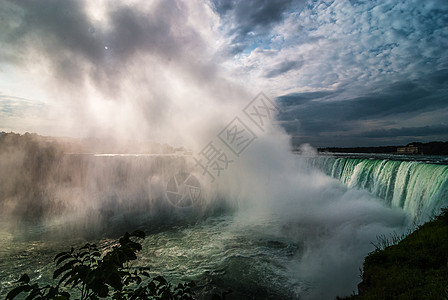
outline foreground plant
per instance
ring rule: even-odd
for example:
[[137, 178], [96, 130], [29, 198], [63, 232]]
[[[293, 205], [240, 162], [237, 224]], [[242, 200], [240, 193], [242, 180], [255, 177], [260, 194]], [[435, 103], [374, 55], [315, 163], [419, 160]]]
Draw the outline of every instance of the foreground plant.
[[55, 286], [47, 285], [40, 287], [38, 283], [31, 284], [29, 275], [25, 274], [17, 281], [19, 285], [7, 294], [6, 299], [13, 299], [21, 293], [28, 293], [27, 299], [56, 299], [60, 300], [71, 299], [70, 291], [77, 289], [76, 298], [80, 300], [105, 298], [120, 299], [193, 299], [194, 292], [192, 290], [194, 283], [180, 283], [175, 287], [161, 276], [151, 277], [148, 267], [131, 267], [129, 263], [137, 258], [136, 253], [141, 250], [142, 246], [139, 241], [145, 238], [145, 232], [135, 230], [132, 234], [126, 233], [111, 250], [103, 255], [96, 245], [88, 243], [75, 252], [73, 248], [69, 251], [59, 253], [54, 259], [58, 268], [54, 271], [53, 280], [59, 279]]

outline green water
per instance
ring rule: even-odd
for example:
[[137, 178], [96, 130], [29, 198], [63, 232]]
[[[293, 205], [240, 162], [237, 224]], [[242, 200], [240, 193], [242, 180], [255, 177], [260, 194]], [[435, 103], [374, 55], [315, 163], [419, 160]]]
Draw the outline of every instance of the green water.
[[[150, 266], [153, 274], [162, 274], [168, 279], [174, 282], [192, 280], [197, 284], [196, 292], [201, 298], [216, 292], [222, 292], [230, 289], [233, 290], [232, 297], [238, 299], [247, 299], [253, 297], [264, 299], [294, 299], [307, 286], [298, 279], [291, 277], [288, 265], [298, 257], [301, 245], [280, 231], [276, 220], [269, 218], [257, 220], [248, 224], [234, 215], [226, 215], [211, 217], [192, 225], [183, 225], [157, 229], [151, 228], [152, 233], [143, 241], [143, 248], [139, 256], [138, 265]], [[26, 273], [43, 284], [51, 281], [52, 273], [54, 269], [52, 258], [60, 251], [66, 250], [73, 246], [78, 247], [87, 241], [74, 237], [70, 234], [54, 236], [51, 231], [35, 226], [32, 232], [21, 229], [0, 232], [0, 269], [1, 297], [3, 297], [22, 273]], [[88, 239], [106, 248], [114, 239], [110, 238]]]
[[[240, 193], [256, 198], [246, 203], [237, 201], [229, 195], [210, 201], [206, 208], [179, 211], [156, 201], [148, 202], [144, 196], [149, 192], [147, 177], [156, 178], [142, 162], [146, 160], [132, 158], [108, 159], [106, 164], [102, 158], [93, 161], [109, 168], [119, 167], [127, 172], [105, 172], [95, 164], [89, 170], [100, 170], [98, 180], [107, 182], [104, 174], [124, 174], [126, 180], [114, 177], [112, 181], [122, 185], [112, 185], [103, 195], [98, 187], [110, 186], [98, 183], [90, 171], [88, 187], [95, 187], [93, 195], [103, 201], [87, 207], [91, 210], [98, 206], [101, 218], [89, 213], [30, 222], [1, 216], [0, 223], [0, 298], [4, 297], [23, 272], [41, 283], [50, 282], [54, 267], [52, 259], [58, 252], [81, 246], [88, 241], [97, 243], [106, 248], [122, 233], [136, 229], [144, 230], [148, 235], [144, 242], [138, 264], [149, 266], [154, 274], [161, 274], [174, 282], [194, 279], [197, 285], [196, 292], [199, 299], [208, 299], [212, 293], [233, 290], [228, 299], [329, 299], [350, 294], [359, 282], [359, 269], [366, 254], [373, 250], [372, 244], [378, 235], [406, 232], [408, 223], [406, 214], [416, 220], [425, 220], [447, 201], [448, 165], [416, 161], [380, 158], [322, 156], [306, 159], [308, 165], [313, 165], [341, 182], [320, 173], [304, 171], [302, 165], [298, 163], [297, 176], [286, 172], [279, 178], [270, 178], [280, 198], [265, 199], [258, 209], [253, 206], [264, 193]], [[115, 200], [128, 198], [133, 201], [121, 204]], [[157, 190], [157, 184], [151, 184], [151, 191]], [[120, 212], [112, 211], [117, 206]], [[297, 157], [298, 162], [304, 159]]]
[[351, 157], [320, 156], [309, 159], [310, 163], [327, 174], [337, 179], [350, 188], [365, 189], [382, 199], [390, 206], [403, 208], [417, 224], [427, 220], [439, 211], [441, 207], [448, 205], [448, 165], [445, 157], [432, 157], [426, 156], [417, 160], [410, 160], [420, 157], [410, 156], [381, 155], [380, 158], [370, 155], [359, 155]]

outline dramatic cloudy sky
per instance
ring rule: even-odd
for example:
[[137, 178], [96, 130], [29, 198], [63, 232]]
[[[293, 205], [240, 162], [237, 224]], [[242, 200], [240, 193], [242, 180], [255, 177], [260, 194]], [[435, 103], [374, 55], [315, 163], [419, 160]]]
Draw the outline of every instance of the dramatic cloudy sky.
[[[193, 130], [199, 135], [210, 129], [204, 128], [230, 107], [242, 107], [261, 90], [275, 100], [281, 109], [279, 122], [298, 144], [308, 142], [315, 146], [355, 146], [404, 144], [413, 141], [448, 140], [448, 1], [444, 0], [319, 0], [227, 1], [223, 0], [165, 1], [0, 0], [0, 130], [22, 132], [31, 131], [43, 134], [81, 136], [110, 133], [124, 136], [130, 132], [166, 142], [183, 138]], [[233, 113], [224, 114], [227, 121]], [[171, 139], [165, 139], [169, 130]]]

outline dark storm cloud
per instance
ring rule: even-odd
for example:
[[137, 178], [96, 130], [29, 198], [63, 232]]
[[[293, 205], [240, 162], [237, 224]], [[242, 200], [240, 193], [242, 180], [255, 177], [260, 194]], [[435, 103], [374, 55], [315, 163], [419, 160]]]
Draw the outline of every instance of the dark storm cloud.
[[[187, 25], [187, 16], [181, 3], [176, 1], [161, 1], [151, 12], [151, 14], [143, 13], [134, 7], [125, 6], [116, 8], [112, 11], [110, 16], [112, 27], [109, 34], [111, 49], [120, 57], [128, 57], [133, 55], [138, 51], [144, 51], [158, 54], [168, 58], [173, 58], [177, 55], [181, 54], [180, 50], [183, 48], [189, 48], [192, 42], [200, 42], [198, 36]], [[185, 36], [178, 34], [181, 31]]]
[[28, 0], [10, 1], [6, 4], [2, 5], [3, 17], [1, 21], [3, 34], [0, 42], [4, 48], [0, 51], [9, 53], [9, 59], [13, 55], [16, 61], [21, 61], [29, 59], [30, 50], [42, 51], [38, 54], [52, 57], [53, 64], [61, 77], [73, 80], [80, 75], [78, 58], [90, 61], [100, 61], [104, 48], [98, 40], [92, 33], [94, 27], [86, 17], [81, 1], [69, 0], [65, 1], [49, 0], [36, 1]]
[[277, 98], [278, 103], [283, 107], [286, 108], [290, 106], [293, 106], [303, 104], [310, 101], [318, 99], [322, 99], [328, 96], [333, 96], [337, 93], [336, 92], [320, 91], [319, 92], [297, 93], [290, 94], [281, 96]]
[[444, 136], [446, 139], [448, 136], [448, 125], [433, 125], [435, 126], [411, 127], [400, 128], [382, 129], [374, 130], [361, 133], [357, 136], [372, 138], [391, 137], [422, 137], [435, 135]]
[[228, 34], [233, 37], [230, 47], [231, 54], [236, 54], [245, 50], [249, 45], [253, 43], [254, 38], [268, 34], [272, 27], [285, 19], [285, 12], [303, 1], [296, 0], [260, 0], [256, 1], [252, 0], [248, 1], [242, 0], [213, 0], [214, 8], [221, 18], [227, 22], [230, 27]]
[[216, 10], [219, 15], [224, 16], [231, 13], [234, 17], [236, 22], [236, 29], [239, 33], [244, 34], [259, 29], [267, 28], [283, 19], [283, 12], [295, 1], [291, 0], [272, 0], [274, 1], [267, 0], [251, 1], [237, 0], [217, 0], [212, 2], [214, 3]]
[[[358, 137], [368, 138], [388, 138], [393, 137], [447, 135], [447, 125], [431, 125], [415, 127], [401, 127], [397, 125], [403, 120], [415, 117], [424, 112], [436, 112], [443, 109], [448, 109], [448, 101], [446, 101], [447, 85], [447, 71], [443, 70], [424, 80], [417, 82], [402, 82], [392, 84], [378, 91], [374, 91], [364, 96], [345, 99], [339, 99], [343, 91], [296, 94], [286, 95], [278, 98], [278, 102], [282, 109], [279, 117], [284, 128], [292, 135], [300, 135], [306, 137], [326, 136], [325, 142], [329, 142], [337, 136], [344, 136], [346, 141], [356, 141]], [[366, 128], [361, 128], [359, 124], [376, 124]], [[385, 129], [381, 126], [394, 127]]]
[[[309, 0], [302, 6], [295, 2], [285, 4], [268, 22], [255, 22], [248, 7], [260, 7], [260, 12], [264, 11], [264, 2], [217, 2], [217, 10], [224, 21], [222, 30], [232, 42], [234, 54], [241, 50], [235, 58], [242, 66], [239, 73], [243, 77], [248, 70], [255, 71], [259, 85], [271, 90], [273, 94], [283, 91], [307, 90], [312, 91], [335, 91], [324, 94], [291, 94], [277, 98], [283, 109], [280, 118], [281, 125], [292, 135], [311, 137], [321, 137], [320, 142], [330, 145], [336, 138], [355, 145], [361, 138], [358, 134], [375, 130], [421, 127], [435, 128], [444, 122], [443, 113], [448, 111], [447, 103], [448, 87], [448, 1], [430, 0], [422, 2], [401, 0], [343, 1]], [[383, 137], [392, 138], [390, 132]], [[305, 63], [295, 65], [296, 60]], [[371, 136], [362, 139], [377, 139]], [[237, 16], [248, 16], [246, 20]]]
[[354, 120], [384, 117], [397, 114], [410, 113], [415, 113], [425, 111], [429, 111], [447, 106], [448, 104], [444, 95], [444, 90], [438, 91], [431, 88], [427, 88], [423, 87], [419, 84], [412, 82], [400, 82], [389, 86], [378, 92], [339, 103], [335, 103], [328, 106], [329, 111], [333, 111], [344, 115], [348, 118]]
[[[286, 111], [294, 110], [302, 116], [300, 117], [324, 119], [329, 121], [344, 120], [364, 120], [408, 113], [416, 113], [424, 111], [431, 111], [441, 108], [448, 107], [445, 94], [446, 90], [444, 89], [439, 90], [427, 89], [413, 82], [401, 82], [389, 86], [378, 92], [372, 92], [365, 96], [342, 100], [324, 100], [331, 95], [329, 92], [321, 93], [296, 94], [283, 96], [279, 98], [280, 104], [287, 107]], [[339, 95], [342, 91], [335, 91], [333, 96]], [[315, 97], [312, 102], [310, 97]]]
[[443, 69], [441, 70], [435, 71], [422, 80], [423, 84], [433, 85], [434, 88], [443, 88], [448, 89], [448, 69]]
[[276, 77], [294, 69], [301, 69], [299, 68], [303, 65], [303, 61], [284, 61], [274, 66], [271, 70], [266, 73], [265, 77], [268, 78]]
[[[213, 90], [222, 88], [222, 81], [218, 81], [216, 66], [207, 39], [210, 29], [203, 24], [207, 21], [192, 18], [198, 15], [207, 19], [212, 13], [204, 3], [192, 3], [179, 0], [141, 1], [112, 1], [90, 2], [82, 0], [38, 0], [0, 1], [0, 68], [6, 67], [6, 72], [0, 72], [0, 77], [8, 73], [9, 69], [17, 73], [22, 86], [28, 85], [27, 79], [36, 77], [36, 82], [30, 82], [30, 92], [25, 93], [27, 99], [45, 99], [49, 105], [41, 114], [41, 119], [49, 117], [56, 119], [61, 126], [50, 127], [46, 120], [39, 123], [50, 134], [83, 135], [126, 138], [131, 131], [136, 138], [156, 140], [174, 144], [187, 139], [193, 144], [195, 140], [182, 132], [189, 125], [180, 125], [179, 118], [173, 118], [174, 113], [188, 111], [193, 105], [186, 105], [195, 98], [181, 99], [179, 95], [192, 87], [200, 87], [202, 92], [217, 94], [209, 103], [219, 105], [218, 100], [223, 93]], [[21, 123], [35, 131], [41, 128], [33, 127], [32, 122], [11, 116], [5, 127], [23, 131], [24, 126], [15, 124]], [[11, 90], [6, 92], [22, 95], [18, 91]], [[25, 77], [27, 69], [35, 72]], [[201, 92], [194, 97], [205, 97]], [[190, 122], [192, 128], [198, 123]], [[39, 95], [34, 95], [32, 91], [36, 90]]]
[[90, 76], [100, 87], [109, 82], [108, 89], [115, 84], [113, 80], [126, 70], [126, 63], [136, 55], [148, 53], [168, 60], [174, 58], [183, 59], [182, 49], [189, 49], [192, 44], [195, 48], [201, 45], [201, 41], [193, 30], [185, 25], [187, 18], [185, 10], [180, 2], [174, 1], [161, 1], [149, 12], [143, 13], [138, 6], [123, 5], [116, 3], [111, 3], [107, 15], [109, 27], [89, 19], [82, 1], [74, 0], [61, 1], [55, 0], [43, 0], [39, 1], [26, 0], [8, 1], [2, 8], [1, 18], [2, 32], [0, 36], [2, 47], [0, 51], [0, 59], [5, 58], [7, 62], [29, 60], [32, 56], [34, 60], [43, 57], [49, 58], [58, 78], [73, 83], [83, 82], [83, 75]]

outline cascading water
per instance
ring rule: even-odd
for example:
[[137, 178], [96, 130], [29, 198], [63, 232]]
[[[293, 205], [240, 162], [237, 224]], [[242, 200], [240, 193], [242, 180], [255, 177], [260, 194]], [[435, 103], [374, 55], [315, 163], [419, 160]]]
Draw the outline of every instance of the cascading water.
[[419, 223], [427, 220], [439, 212], [440, 208], [448, 204], [448, 165], [444, 164], [437, 164], [430, 161], [419, 161], [397, 160], [393, 157], [381, 159], [336, 157], [332, 156], [319, 156], [317, 157], [309, 158], [309, 163], [329, 175], [337, 179], [344, 184], [351, 188], [365, 189], [382, 199], [389, 205], [393, 207], [400, 207], [409, 215], [414, 222]]
[[[424, 208], [430, 213], [443, 204], [446, 191], [447, 166], [410, 162], [327, 157], [307, 158], [307, 165], [300, 156], [294, 155], [279, 147], [278, 136], [261, 138], [227, 171], [226, 176], [209, 185], [201, 180], [202, 202], [191, 208], [181, 208], [170, 205], [166, 193], [170, 178], [181, 172], [191, 172], [195, 164], [190, 155], [110, 155], [100, 154], [64, 155], [51, 171], [51, 176], [45, 176], [47, 185], [37, 185], [30, 195], [43, 194], [32, 202], [26, 202], [49, 210], [39, 222], [30, 224], [23, 222], [18, 227], [1, 220], [5, 225], [0, 233], [0, 296], [4, 295], [21, 273], [26, 272], [43, 283], [51, 280], [52, 258], [59, 251], [82, 244], [86, 240], [106, 245], [123, 232], [139, 228], [149, 233], [141, 254], [141, 264], [150, 266], [155, 274], [161, 274], [172, 280], [195, 280], [199, 287], [198, 296], [207, 298], [214, 290], [234, 290], [231, 298], [238, 299], [328, 299], [349, 294], [357, 286], [359, 269], [366, 254], [373, 250], [371, 243], [378, 235], [399, 234], [407, 230], [404, 211], [415, 211], [418, 218], [425, 219]], [[347, 186], [313, 168], [308, 168], [309, 163], [343, 182]], [[426, 207], [424, 197], [432, 197]], [[371, 193], [388, 200], [381, 201]], [[427, 174], [428, 178], [422, 181], [422, 174]]]
[[[47, 191], [48, 197], [47, 201], [64, 204], [58, 206], [59, 211], [53, 211], [54, 214], [62, 216], [62, 222], [59, 226], [71, 226], [73, 230], [81, 224], [98, 232], [106, 230], [110, 232], [125, 225], [128, 230], [133, 230], [133, 226], [139, 226], [151, 223], [153, 228], [159, 226], [161, 222], [167, 224], [178, 220], [179, 216], [176, 205], [170, 202], [166, 194], [168, 181], [177, 175], [192, 172], [194, 162], [190, 155], [176, 154], [125, 154], [70, 154], [64, 155], [53, 176], [59, 180], [55, 183], [58, 189]], [[213, 210], [206, 201], [205, 197], [202, 197], [201, 207], [184, 207], [183, 212], [187, 211], [193, 219], [200, 217]], [[205, 193], [207, 187], [203, 184], [201, 192]], [[180, 213], [182, 219], [181, 222], [185, 221], [185, 214]], [[53, 218], [48, 217], [47, 222]]]

